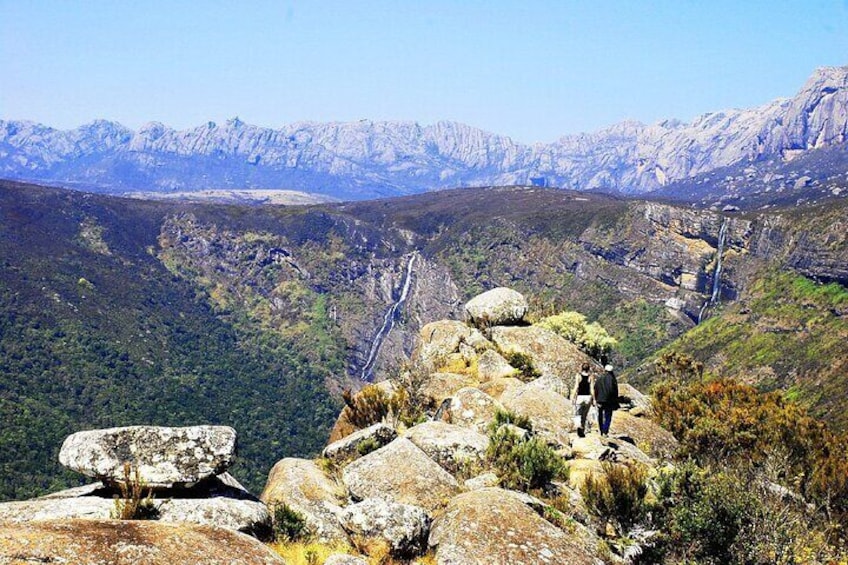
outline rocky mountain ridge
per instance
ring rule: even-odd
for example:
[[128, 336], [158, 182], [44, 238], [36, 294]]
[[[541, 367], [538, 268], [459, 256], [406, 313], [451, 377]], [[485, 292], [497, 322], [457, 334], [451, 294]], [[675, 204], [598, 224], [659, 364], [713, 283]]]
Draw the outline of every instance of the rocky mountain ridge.
[[213, 123], [178, 132], [160, 123], [150, 123], [135, 132], [119, 124], [102, 120], [66, 132], [30, 122], [0, 120], [0, 177], [50, 182], [110, 192], [149, 190], [168, 191], [239, 188], [285, 188], [320, 193], [348, 200], [415, 193], [439, 188], [537, 183], [581, 190], [599, 189], [639, 195], [719, 168], [771, 158], [789, 161], [811, 150], [845, 145], [848, 128], [848, 67], [819, 68], [795, 96], [746, 110], [730, 110], [705, 114], [688, 123], [670, 119], [650, 125], [626, 121], [597, 132], [566, 136], [552, 143], [522, 144], [505, 137], [449, 121], [425, 126], [412, 122], [293, 123], [277, 130], [249, 125], [236, 118], [221, 125]]

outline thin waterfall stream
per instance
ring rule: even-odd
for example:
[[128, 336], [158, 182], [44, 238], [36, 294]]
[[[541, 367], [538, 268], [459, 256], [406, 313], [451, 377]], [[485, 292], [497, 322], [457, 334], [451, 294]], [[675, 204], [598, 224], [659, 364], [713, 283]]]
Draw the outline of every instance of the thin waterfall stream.
[[718, 238], [716, 256], [716, 265], [713, 275], [712, 290], [710, 299], [703, 304], [700, 310], [697, 323], [700, 324], [704, 314], [709, 307], [712, 307], [720, 301], [720, 278], [722, 266], [723, 250], [725, 245], [727, 230], [729, 223], [729, 218], [724, 217], [720, 228]]
[[365, 365], [363, 367], [360, 377], [361, 381], [368, 381], [372, 378], [373, 366], [383, 342], [388, 333], [393, 329], [399, 313], [408, 296], [411, 285], [414, 263], [417, 256], [417, 252], [413, 252], [410, 256], [406, 266], [405, 275], [402, 285], [402, 289], [398, 299], [389, 307], [384, 316], [382, 325], [376, 334], [371, 344]]

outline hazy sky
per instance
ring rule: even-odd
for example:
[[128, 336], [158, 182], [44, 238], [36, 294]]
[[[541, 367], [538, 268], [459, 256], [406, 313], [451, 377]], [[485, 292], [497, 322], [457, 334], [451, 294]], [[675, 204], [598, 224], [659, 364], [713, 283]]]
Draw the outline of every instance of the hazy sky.
[[551, 141], [564, 134], [596, 130], [627, 118], [648, 122], [673, 117], [688, 120], [703, 112], [759, 105], [772, 99], [793, 95], [817, 66], [848, 65], [848, 1], [713, 0], [705, 1], [469, 1], [215, 1], [155, 0], [50, 1], [0, 0], [0, 119], [31, 119], [66, 130], [98, 118], [117, 120], [134, 129], [153, 119], [181, 129], [237, 116], [249, 123], [275, 128], [294, 121], [413, 120], [428, 124], [441, 119], [460, 121], [526, 142]]

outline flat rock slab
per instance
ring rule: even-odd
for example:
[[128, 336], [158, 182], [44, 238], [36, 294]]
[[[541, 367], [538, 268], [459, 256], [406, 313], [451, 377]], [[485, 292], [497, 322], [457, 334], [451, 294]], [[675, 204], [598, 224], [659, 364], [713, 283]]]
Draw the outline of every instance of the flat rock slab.
[[[241, 532], [265, 540], [271, 537], [271, 518], [266, 505], [245, 492], [243, 496], [215, 496], [208, 498], [178, 498], [170, 495], [151, 499], [157, 515], [153, 520], [175, 523], [186, 523], [215, 526]], [[38, 499], [0, 503], [0, 521], [20, 523], [42, 520], [82, 519], [111, 519], [117, 509], [110, 490], [98, 484], [58, 492]], [[181, 495], [192, 495], [187, 488]], [[223, 486], [220, 490], [233, 490]]]
[[276, 463], [272, 469], [260, 499], [267, 504], [273, 514], [273, 507], [278, 504], [285, 504], [305, 517], [308, 526], [320, 542], [349, 542], [347, 535], [337, 518], [345, 501], [344, 489], [331, 480], [314, 461], [296, 458], [284, 458]]
[[460, 490], [456, 479], [431, 459], [419, 448], [407, 439], [401, 437], [386, 446], [359, 459], [344, 468], [342, 478], [353, 499], [359, 501], [369, 498], [381, 498], [401, 503], [419, 506], [431, 513], [442, 506]]
[[497, 488], [485, 488], [456, 496], [450, 503], [443, 514], [435, 520], [430, 533], [429, 544], [435, 547], [436, 564], [443, 565], [476, 564], [509, 565], [513, 564], [588, 565], [599, 562], [594, 542], [589, 533], [578, 525], [573, 532], [566, 533], [539, 516], [523, 499], [512, 492]]
[[124, 482], [124, 464], [128, 463], [139, 472], [140, 479], [148, 486], [153, 488], [192, 484], [209, 477], [223, 473], [234, 461], [236, 449], [236, 433], [234, 428], [223, 426], [162, 427], [151, 426], [133, 426], [78, 432], [71, 435], [63, 443], [59, 456], [60, 463], [70, 469], [108, 483]]
[[229, 565], [236, 563], [246, 563], [258, 565], [285, 565], [285, 561], [266, 546], [254, 538], [225, 529], [209, 526], [142, 521], [61, 519], [22, 523], [0, 523], [0, 563], [20, 564], [43, 563], [64, 563], [78, 565], [175, 565], [184, 564]]

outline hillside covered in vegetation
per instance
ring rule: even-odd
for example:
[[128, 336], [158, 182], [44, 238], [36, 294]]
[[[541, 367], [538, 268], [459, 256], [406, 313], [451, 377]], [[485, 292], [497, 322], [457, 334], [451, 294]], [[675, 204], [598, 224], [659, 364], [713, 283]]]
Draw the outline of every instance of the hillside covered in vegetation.
[[[60, 438], [80, 429], [144, 423], [168, 425], [219, 423], [242, 429], [240, 462], [233, 472], [253, 490], [279, 456], [313, 454], [325, 440], [343, 388], [357, 388], [363, 374], [378, 381], [394, 375], [414, 347], [420, 328], [431, 321], [458, 316], [461, 303], [483, 290], [508, 285], [526, 294], [537, 317], [578, 309], [591, 322], [600, 322], [618, 342], [610, 357], [618, 367], [634, 368], [682, 335], [676, 346], [710, 365], [769, 389], [786, 389], [820, 413], [831, 414], [837, 423], [844, 362], [837, 339], [845, 333], [843, 288], [848, 280], [843, 206], [839, 202], [817, 211], [812, 222], [800, 212], [735, 217], [586, 193], [520, 187], [447, 191], [397, 199], [303, 207], [254, 207], [137, 201], [4, 182], [0, 188], [0, 262], [0, 410], [6, 425], [0, 435], [0, 498], [20, 498], [74, 482], [54, 464]], [[754, 380], [746, 376], [755, 356], [739, 349], [739, 342], [767, 345]], [[758, 315], [763, 337], [752, 337], [745, 316]], [[701, 326], [695, 324], [714, 287], [720, 289]], [[723, 259], [720, 280], [715, 280], [718, 255]], [[723, 322], [736, 312], [739, 327]]]

